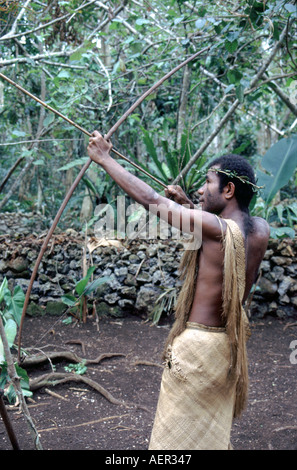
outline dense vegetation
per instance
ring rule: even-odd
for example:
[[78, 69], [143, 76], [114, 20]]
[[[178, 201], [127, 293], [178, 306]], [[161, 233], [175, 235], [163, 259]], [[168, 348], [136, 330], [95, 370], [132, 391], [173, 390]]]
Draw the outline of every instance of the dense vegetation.
[[[105, 134], [137, 98], [163, 76], [186, 58], [207, 47], [206, 51], [166, 81], [129, 116], [112, 137], [115, 147], [126, 156], [136, 161], [165, 183], [179, 182], [190, 195], [201, 182], [203, 165], [213, 157], [228, 152], [245, 155], [257, 170], [260, 184], [265, 183], [265, 190], [255, 202], [253, 210], [280, 226], [295, 227], [297, 219], [297, 207], [295, 199], [297, 155], [297, 105], [296, 0], [247, 1], [219, 0], [214, 2], [169, 0], [96, 1], [64, 0], [34, 1], [0, 2], [0, 72], [90, 132], [96, 129]], [[0, 162], [0, 211], [34, 211], [50, 223], [81, 166], [87, 160], [86, 149], [88, 138], [81, 132], [6, 82], [0, 80]], [[119, 191], [102, 171], [92, 165], [74, 193], [60, 222], [61, 226], [83, 227], [82, 219], [91, 219], [96, 205], [101, 202], [113, 202]], [[157, 184], [147, 179], [156, 189], [163, 190]]]

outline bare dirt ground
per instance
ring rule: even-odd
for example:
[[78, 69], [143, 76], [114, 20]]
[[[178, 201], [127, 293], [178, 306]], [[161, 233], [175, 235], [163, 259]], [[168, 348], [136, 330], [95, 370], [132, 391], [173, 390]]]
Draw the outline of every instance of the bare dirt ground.
[[[88, 364], [85, 377], [92, 379], [123, 404], [111, 403], [108, 398], [84, 382], [69, 382], [54, 386], [45, 386], [35, 391], [32, 400], [28, 401], [31, 416], [39, 433], [43, 450], [70, 450], [139, 451], [147, 449], [157, 402], [162, 369], [158, 366], [164, 342], [169, 330], [169, 325], [153, 326], [136, 317], [100, 320], [99, 327], [90, 317], [86, 324], [65, 325], [59, 320], [47, 316], [34, 318], [26, 318], [22, 343], [23, 348], [34, 347], [47, 351], [61, 351], [70, 350], [82, 357], [93, 359], [104, 353], [118, 353], [123, 355], [103, 359], [100, 363]], [[235, 450], [297, 450], [297, 412], [296, 389], [297, 355], [292, 348], [292, 342], [297, 340], [297, 326], [292, 325], [293, 320], [283, 320], [270, 317], [251, 323], [252, 335], [248, 344], [250, 368], [250, 395], [248, 408], [240, 420], [234, 422], [232, 433], [232, 444]], [[34, 449], [34, 445], [23, 416], [16, 407], [7, 406], [10, 419], [22, 450]], [[29, 379], [53, 371], [65, 373], [65, 367], [70, 363], [64, 360], [28, 369]], [[12, 449], [3, 423], [0, 418], [0, 450]]]

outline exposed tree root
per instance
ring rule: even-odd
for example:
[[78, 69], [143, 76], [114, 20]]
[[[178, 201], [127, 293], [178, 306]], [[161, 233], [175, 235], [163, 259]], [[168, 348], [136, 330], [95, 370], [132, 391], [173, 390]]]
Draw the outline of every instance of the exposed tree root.
[[25, 357], [25, 358], [22, 362], [22, 367], [26, 367], [33, 366], [46, 362], [50, 362], [54, 360], [64, 360], [76, 363], [81, 363], [82, 361], [85, 365], [94, 364], [99, 364], [103, 359], [114, 357], [125, 356], [125, 354], [119, 353], [104, 353], [100, 355], [94, 359], [86, 359], [77, 355], [73, 352], [69, 351], [61, 351], [57, 352], [56, 351], [52, 352], [45, 352], [38, 354], [30, 356]]
[[[140, 408], [146, 411], [150, 411], [145, 407], [140, 405], [119, 400], [98, 383], [88, 377], [74, 373], [66, 373], [50, 372], [29, 380], [30, 390], [33, 392], [43, 387], [54, 386], [69, 382], [84, 383], [86, 384], [98, 392], [107, 399], [110, 403], [127, 407], [135, 407]], [[51, 364], [53, 360], [66, 360], [70, 362], [81, 363], [82, 361], [85, 365], [94, 364], [98, 364], [105, 359], [114, 357], [125, 356], [125, 354], [119, 353], [104, 353], [93, 359], [85, 359], [70, 351], [61, 351], [57, 352], [45, 352], [32, 356], [28, 356], [23, 360], [22, 365], [24, 367], [30, 367], [38, 365], [48, 361]]]
[[62, 373], [53, 372], [46, 374], [42, 375], [34, 379], [30, 379], [29, 384], [31, 392], [36, 390], [45, 386], [54, 386], [65, 383], [69, 382], [84, 383], [88, 385], [105, 397], [108, 401], [114, 404], [118, 405], [131, 406], [131, 405], [123, 401], [117, 399], [110, 394], [106, 389], [96, 382], [89, 378], [78, 374], [72, 373]]
[[295, 323], [290, 323], [284, 326], [283, 331], [284, 331], [288, 328], [295, 326], [297, 326], [297, 322], [293, 322]]

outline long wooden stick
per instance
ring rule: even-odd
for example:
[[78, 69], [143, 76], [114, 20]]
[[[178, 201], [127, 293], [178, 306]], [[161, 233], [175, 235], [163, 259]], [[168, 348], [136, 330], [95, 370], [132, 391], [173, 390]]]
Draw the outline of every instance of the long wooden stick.
[[[34, 267], [26, 294], [22, 313], [20, 323], [18, 339], [18, 362], [20, 362], [21, 341], [23, 325], [30, 296], [33, 285], [38, 269], [40, 263], [49, 241], [69, 200], [78, 184], [90, 165], [92, 161], [90, 158], [85, 164], [66, 195], [64, 200], [44, 241]], [[106, 136], [108, 140], [112, 135], [129, 115], [134, 111], [136, 107], [140, 105], [143, 100], [157, 88], [167, 79], [184, 66], [191, 61], [211, 48], [208, 46], [199, 51], [184, 61], [179, 65], [173, 69], [158, 81], [133, 104], [109, 131]], [[74, 122], [73, 125], [78, 128], [78, 127]], [[0, 75], [3, 79], [3, 74]], [[20, 87], [19, 89], [24, 92]], [[62, 114], [61, 117], [65, 118]], [[79, 129], [83, 132], [82, 128]]]
[[[64, 115], [28, 91], [18, 84], [13, 81], [2, 73], [0, 73], [0, 77], [5, 80], [18, 89], [40, 104], [47, 109], [60, 117], [66, 121], [70, 124], [78, 129], [85, 134], [91, 138], [92, 134]], [[148, 176], [153, 180], [166, 189], [166, 184], [159, 180], [135, 163], [123, 155], [114, 148], [111, 148], [112, 152], [114, 153]]]

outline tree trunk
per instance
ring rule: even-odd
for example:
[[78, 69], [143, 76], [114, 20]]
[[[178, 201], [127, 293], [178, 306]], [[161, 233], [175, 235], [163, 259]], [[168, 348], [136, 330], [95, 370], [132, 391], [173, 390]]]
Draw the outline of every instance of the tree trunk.
[[191, 67], [187, 64], [184, 69], [182, 87], [180, 98], [180, 102], [179, 107], [177, 119], [177, 136], [176, 145], [177, 149], [181, 149], [181, 139], [185, 128], [185, 124], [187, 121], [187, 113], [188, 95], [190, 86], [191, 78]]

